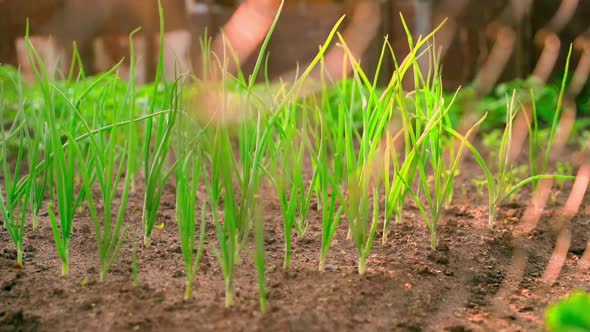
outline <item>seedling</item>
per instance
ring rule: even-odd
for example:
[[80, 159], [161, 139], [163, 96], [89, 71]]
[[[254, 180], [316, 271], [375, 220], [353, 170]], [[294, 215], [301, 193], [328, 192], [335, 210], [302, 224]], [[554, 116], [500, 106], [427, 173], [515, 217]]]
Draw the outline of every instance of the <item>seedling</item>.
[[200, 261], [202, 256], [206, 232], [206, 214], [205, 203], [202, 204], [201, 213], [201, 218], [199, 234], [199, 239], [196, 247], [197, 252], [195, 256], [196, 213], [195, 211], [200, 178], [201, 166], [197, 156], [191, 153], [187, 153], [176, 172], [176, 216], [181, 243], [181, 249], [185, 266], [186, 274], [186, 285], [184, 299], [189, 300], [192, 294], [192, 285], [195, 277], [198, 272]]
[[[44, 135], [44, 123], [38, 118], [37, 114], [30, 114], [25, 112], [25, 102], [23, 94], [23, 86], [22, 77], [19, 72], [12, 75], [4, 68], [0, 68], [6, 79], [1, 83], [3, 88], [5, 84], [10, 84], [14, 89], [16, 100], [16, 107], [22, 114], [21, 124], [24, 128], [24, 131], [14, 130], [13, 133], [27, 134], [23, 145], [19, 145], [19, 151], [26, 147], [27, 151], [27, 163], [30, 174], [28, 175], [29, 189], [28, 198], [32, 214], [32, 226], [34, 231], [38, 229], [38, 219], [40, 210], [44, 202], [48, 178], [47, 173], [44, 166], [35, 167], [41, 162], [47, 141], [46, 135]], [[5, 114], [4, 103], [0, 107], [1, 112]], [[2, 124], [6, 120], [2, 113]], [[4, 96], [4, 90], [2, 87], [2, 93]], [[30, 128], [32, 129], [32, 135]]]
[[[131, 56], [131, 77], [125, 97], [121, 103], [120, 109], [114, 112], [114, 125], [109, 132], [102, 132], [89, 136], [90, 147], [85, 161], [77, 143], [71, 144], [76, 148], [81, 166], [80, 172], [82, 175], [87, 203], [94, 225], [100, 262], [100, 271], [99, 282], [104, 282], [108, 272], [116, 261], [125, 235], [126, 229], [123, 225], [132, 180], [132, 176], [125, 176], [124, 182], [117, 213], [114, 219], [115, 202], [118, 192], [117, 188], [121, 182], [122, 173], [131, 174], [134, 167], [133, 153], [137, 142], [134, 138], [136, 129], [135, 122], [135, 66], [133, 50], [133, 32], [130, 36]], [[119, 153], [119, 147], [116, 139], [122, 129], [116, 125], [127, 118], [131, 121], [126, 127], [127, 139], [123, 150]], [[91, 195], [95, 177], [102, 196], [103, 216], [99, 217], [98, 209], [92, 194]], [[71, 104], [72, 109], [79, 115], [81, 121], [90, 133], [90, 127], [75, 106]], [[115, 95], [110, 84], [103, 91]], [[98, 107], [102, 114], [106, 112], [105, 106], [102, 102]], [[122, 113], [126, 110], [130, 113], [126, 116]], [[75, 142], [74, 138], [70, 136], [70, 141]], [[104, 96], [98, 100], [106, 100]]]
[[[18, 136], [19, 148], [14, 166], [10, 165], [9, 151], [7, 147], [9, 134], [6, 133], [4, 126], [1, 127], [1, 151], [0, 162], [3, 172], [4, 183], [3, 188], [4, 193], [0, 192], [0, 209], [4, 222], [4, 226], [17, 250], [17, 259], [16, 263], [18, 267], [23, 267], [23, 246], [25, 231], [25, 220], [29, 195], [28, 193], [30, 184], [29, 179], [21, 176], [21, 168], [23, 160], [23, 148], [25, 145], [25, 129], [15, 121], [9, 132], [18, 132]], [[0, 123], [4, 124], [3, 117], [3, 105], [0, 103]], [[0, 81], [0, 100], [3, 95], [3, 85]], [[12, 166], [14, 170], [11, 172]]]
[[[351, 112], [346, 112], [341, 108], [339, 112], [339, 128], [336, 139], [336, 153], [344, 158], [345, 162], [347, 197], [339, 190], [334, 192], [338, 197], [349, 224], [349, 233], [357, 248], [359, 257], [358, 266], [359, 275], [365, 275], [367, 259], [371, 251], [379, 219], [379, 184], [370, 167], [377, 154], [382, 135], [391, 116], [392, 105], [387, 98], [380, 98], [376, 91], [378, 76], [371, 82], [351, 54], [344, 40], [340, 37], [340, 41], [351, 60], [355, 79], [351, 83], [352, 90], [350, 104], [354, 106], [356, 95], [365, 100], [362, 115], [362, 132], [357, 131], [354, 127], [354, 120]], [[378, 67], [380, 67], [388, 44], [384, 43]], [[372, 193], [373, 206], [372, 213], [370, 208], [371, 194]], [[355, 146], [358, 141], [358, 153]], [[368, 96], [362, 94], [367, 90]], [[354, 93], [356, 89], [361, 93]], [[363, 91], [360, 86], [366, 87]]]
[[[156, 221], [157, 214], [160, 204], [162, 192], [167, 181], [174, 171], [174, 166], [167, 167], [169, 153], [174, 135], [174, 127], [176, 119], [176, 110], [172, 109], [171, 111], [156, 117], [149, 117], [146, 122], [145, 137], [143, 148], [144, 159], [145, 191], [142, 221], [144, 233], [144, 246], [148, 249], [151, 245], [151, 234]], [[163, 78], [164, 65], [163, 60], [163, 47], [160, 47], [159, 55], [154, 86], [149, 106], [148, 115], [154, 114], [158, 104], [159, 96], [164, 95], [161, 105], [171, 106], [172, 102], [176, 97], [178, 80], [170, 88]], [[161, 0], [158, 0], [158, 5], [160, 21], [160, 45], [164, 45], [164, 18]]]
[[[196, 246], [196, 214], [197, 194], [199, 189], [202, 167], [201, 157], [197, 153], [199, 146], [195, 143], [199, 136], [191, 137], [195, 132], [194, 127], [184, 113], [181, 113], [177, 129], [177, 136], [176, 138], [178, 155], [181, 159], [176, 170], [176, 217], [179, 235], [181, 242], [181, 249], [185, 266], [186, 278], [186, 285], [184, 299], [189, 300], [192, 295], [192, 288], [195, 277], [198, 272], [201, 259], [203, 254], [206, 232], [206, 205], [204, 200], [201, 206], [201, 220], [199, 230], [199, 237]], [[195, 248], [197, 252], [195, 256]]]
[[[51, 199], [48, 205], [48, 211], [57, 250], [62, 263], [62, 276], [67, 276], [69, 269], [69, 255], [70, 239], [72, 234], [74, 214], [77, 206], [75, 179], [76, 169], [75, 156], [76, 152], [74, 144], [62, 145], [61, 138], [64, 131], [62, 127], [58, 126], [56, 110], [55, 87], [50, 84], [48, 73], [39, 55], [28, 38], [28, 30], [25, 39], [27, 46], [27, 53], [43, 96], [44, 106], [43, 120], [47, 129], [46, 135], [49, 141], [48, 150], [52, 156], [48, 169], [52, 173], [49, 191]], [[55, 215], [54, 208], [57, 203], [59, 214]]]
[[[405, 202], [417, 173], [419, 164], [423, 164], [427, 162], [415, 148], [415, 144], [421, 135], [426, 133], [424, 126], [425, 121], [420, 119], [427, 101], [428, 93], [421, 90], [420, 83], [424, 81], [418, 62], [418, 56], [424, 56], [423, 49], [434, 36], [436, 32], [442, 28], [444, 21], [430, 34], [415, 41], [404, 18], [400, 15], [406, 34], [410, 52], [400, 64], [397, 60], [391, 45], [387, 44], [395, 67], [395, 71], [390, 80], [386, 90], [381, 98], [388, 96], [390, 100], [387, 106], [392, 113], [394, 104], [399, 112], [402, 128], [394, 131], [389, 128], [386, 133], [383, 163], [383, 180], [385, 191], [384, 219], [382, 241], [384, 245], [387, 241], [391, 219], [394, 215], [396, 223], [402, 223], [402, 214]], [[414, 70], [415, 92], [408, 94], [404, 91], [402, 82], [407, 72], [413, 68]], [[436, 61], [433, 60], [434, 68], [432, 80], [436, 83], [440, 79], [437, 69]], [[400, 139], [404, 145], [404, 152], [400, 157], [398, 143]], [[445, 116], [446, 122], [451, 121]]]
[[[225, 306], [230, 308], [233, 304], [233, 284], [236, 261], [235, 257], [236, 249], [239, 244], [238, 237], [239, 236], [237, 203], [234, 191], [232, 165], [233, 154], [227, 129], [223, 128], [218, 128], [214, 130], [214, 138], [212, 142], [210, 174], [207, 183], [210, 205], [216, 230], [218, 241], [218, 248], [213, 248], [214, 254], [218, 261], [224, 276], [225, 286]], [[221, 217], [219, 210], [221, 204], [222, 194], [223, 196], [223, 214]]]
[[283, 215], [285, 251], [283, 269], [289, 269], [292, 251], [293, 230], [296, 230], [298, 237], [303, 237], [308, 227], [307, 218], [310, 207], [314, 187], [317, 182], [317, 172], [318, 168], [314, 168], [310, 184], [306, 184], [303, 173], [304, 167], [304, 159], [307, 148], [310, 144], [307, 136], [305, 120], [301, 129], [298, 129], [295, 114], [298, 109], [294, 108], [287, 112], [279, 125], [281, 134], [280, 141], [276, 146], [275, 159], [270, 163], [273, 170], [271, 180], [275, 187]]
[[[431, 235], [431, 249], [435, 249], [438, 243], [437, 234], [439, 225], [442, 219], [445, 208], [453, 189], [454, 178], [464, 149], [463, 143], [455, 154], [451, 154], [451, 164], [447, 166], [442, 149], [445, 145], [444, 126], [442, 122], [449, 105], [434, 104], [433, 108], [434, 112], [430, 113], [429, 120], [425, 123], [422, 135], [413, 143], [413, 149], [418, 167], [418, 187], [424, 194], [426, 204], [422, 203], [419, 195], [412, 190], [409, 182], [398, 174], [409, 190], [411, 195], [421, 214]], [[473, 131], [484, 119], [483, 117], [467, 134], [464, 138], [465, 142]], [[433, 175], [429, 176], [427, 165], [431, 170]]]
[[534, 175], [515, 183], [514, 179], [512, 162], [509, 158], [509, 144], [512, 136], [513, 122], [516, 112], [516, 95], [514, 92], [511, 98], [507, 99], [506, 127], [502, 135], [500, 146], [497, 156], [495, 173], [493, 173], [488, 164], [477, 150], [468, 142], [452, 129], [446, 128], [447, 131], [454, 136], [461, 139], [465, 145], [472, 153], [476, 161], [484, 171], [488, 194], [489, 221], [488, 224], [492, 229], [496, 218], [496, 212], [499, 205], [520, 189], [526, 185], [542, 179], [547, 179], [568, 180], [574, 178], [571, 176], [547, 174]]
[[[326, 130], [322, 121], [320, 124], [320, 132], [316, 141], [319, 145], [313, 155], [313, 162], [314, 172], [317, 172], [321, 207], [322, 223], [322, 233], [319, 263], [319, 271], [325, 271], [326, 259], [341, 218], [343, 211], [341, 207], [337, 208], [336, 193], [339, 189], [339, 184], [335, 183], [330, 169], [328, 160], [326, 143], [324, 134]], [[320, 121], [323, 115], [319, 114]]]

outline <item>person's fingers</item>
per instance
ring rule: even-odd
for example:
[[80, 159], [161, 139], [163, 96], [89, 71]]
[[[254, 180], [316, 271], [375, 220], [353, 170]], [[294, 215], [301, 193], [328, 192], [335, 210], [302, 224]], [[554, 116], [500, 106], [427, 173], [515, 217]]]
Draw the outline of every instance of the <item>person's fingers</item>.
[[213, 42], [211, 51], [224, 61], [228, 61], [228, 72], [234, 75], [240, 65], [240, 62], [248, 58], [257, 48], [264, 39], [270, 28], [281, 3], [281, 0], [249, 0], [238, 7], [224, 27], [220, 35], [216, 36]]

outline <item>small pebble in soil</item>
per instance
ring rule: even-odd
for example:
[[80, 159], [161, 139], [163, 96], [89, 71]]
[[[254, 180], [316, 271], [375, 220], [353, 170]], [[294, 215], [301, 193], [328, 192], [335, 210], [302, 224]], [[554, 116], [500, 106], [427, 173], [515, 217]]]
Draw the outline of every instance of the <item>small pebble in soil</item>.
[[449, 261], [449, 260], [444, 254], [437, 252], [432, 252], [428, 255], [428, 259], [438, 264], [444, 265], [448, 265]]
[[446, 331], [455, 332], [464, 332], [471, 331], [473, 330], [469, 329], [462, 325], [454, 325], [456, 326], [452, 326], [445, 328]]
[[57, 288], [55, 289], [54, 289], [52, 293], [53, 293], [54, 296], [60, 297], [60, 298], [65, 296], [65, 291], [63, 289]]
[[80, 307], [82, 310], [86, 310], [86, 311], [94, 309], [94, 308], [102, 302], [102, 299], [100, 298], [93, 298], [83, 303]]
[[440, 241], [437, 246], [436, 250], [439, 251], [446, 252], [444, 251], [449, 251], [449, 248], [446, 242]]
[[91, 230], [89, 226], [87, 225], [82, 225], [79, 231], [82, 234], [90, 234], [91, 232]]
[[482, 323], [485, 319], [485, 317], [481, 314], [476, 314], [469, 318], [469, 322], [470, 321], [477, 324]]
[[17, 251], [13, 249], [7, 249], [9, 248], [5, 249], [4, 248], [3, 255], [4, 257], [10, 260], [16, 260], [17, 256]]
[[427, 266], [423, 266], [418, 270], [418, 274], [425, 276], [428, 275], [433, 276], [436, 274], [434, 270], [431, 268]]
[[165, 299], [165, 296], [163, 292], [158, 292], [154, 294], [154, 302], [158, 303], [162, 303]]
[[298, 238], [297, 240], [297, 244], [300, 245], [308, 245], [312, 243], [314, 241], [310, 238], [304, 237], [302, 238]]
[[327, 264], [325, 267], [325, 271], [328, 272], [334, 272], [339, 270], [339, 267], [335, 265], [331, 264]]
[[527, 312], [532, 311], [534, 310], [533, 306], [527, 306], [529, 305], [525, 306], [524, 306], [518, 309], [520, 313], [521, 312]]
[[443, 265], [448, 265], [449, 263], [449, 259], [447, 257], [443, 256], [438, 256], [435, 260], [436, 263]]
[[6, 292], [10, 292], [16, 284], [17, 283], [13, 280], [11, 280], [3, 285], [2, 290]]

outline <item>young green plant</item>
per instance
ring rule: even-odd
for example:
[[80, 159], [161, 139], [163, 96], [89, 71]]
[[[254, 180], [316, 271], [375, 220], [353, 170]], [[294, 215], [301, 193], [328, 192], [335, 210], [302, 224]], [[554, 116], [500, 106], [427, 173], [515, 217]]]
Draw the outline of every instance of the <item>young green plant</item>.
[[318, 199], [321, 203], [322, 231], [319, 264], [319, 271], [324, 272], [326, 264], [326, 259], [331, 247], [332, 242], [340, 222], [343, 211], [341, 206], [337, 208], [337, 196], [336, 192], [340, 190], [340, 184], [335, 182], [332, 172], [329, 167], [329, 162], [327, 146], [324, 134], [327, 130], [325, 123], [321, 120], [324, 115], [319, 114], [320, 123], [319, 126], [319, 134], [314, 134], [315, 144], [318, 145], [312, 155], [312, 161], [314, 172], [317, 172], [319, 193]]
[[201, 162], [195, 153], [187, 152], [176, 171], [176, 216], [179, 234], [181, 242], [181, 249], [185, 266], [186, 274], [186, 283], [184, 299], [189, 300], [192, 295], [192, 287], [195, 277], [198, 272], [203, 250], [206, 232], [206, 207], [204, 203], [202, 205], [200, 226], [198, 242], [196, 247], [197, 251], [195, 256], [196, 216], [196, 211], [197, 193], [199, 188], [201, 167]]
[[[416, 117], [424, 106], [423, 103], [420, 84], [423, 80], [417, 58], [426, 56], [430, 53], [424, 51], [434, 36], [444, 25], [444, 21], [429, 34], [425, 36], [421, 36], [415, 41], [403, 15], [399, 14], [405, 31], [410, 51], [401, 63], [398, 63], [391, 45], [386, 42], [395, 70], [381, 98], [389, 100], [388, 108], [395, 107], [401, 117], [392, 124], [401, 125], [399, 129], [394, 126], [388, 128], [384, 142], [383, 175], [383, 180], [385, 191], [385, 200], [382, 244], [387, 243], [391, 220], [394, 216], [396, 223], [402, 223], [402, 213], [406, 199], [410, 192], [410, 187], [405, 184], [412, 184], [418, 171], [418, 163], [423, 162], [413, 145], [424, 130], [424, 124]], [[414, 75], [415, 91], [408, 95], [403, 87], [403, 82], [408, 71], [413, 69]], [[399, 155], [400, 144], [403, 144], [403, 155]], [[413, 107], [415, 114], [411, 113]]]
[[[75, 148], [76, 142], [69, 144], [63, 145], [61, 141], [62, 134], [67, 134], [67, 129], [58, 124], [56, 93], [55, 88], [51, 83], [49, 74], [38, 53], [34, 48], [28, 36], [28, 30], [25, 39], [27, 47], [27, 53], [43, 97], [44, 106], [43, 120], [47, 129], [46, 133], [49, 143], [47, 147], [51, 159], [45, 162], [48, 171], [52, 180], [49, 184], [49, 190], [51, 199], [48, 205], [48, 212], [55, 243], [59, 256], [62, 262], [62, 276], [67, 276], [69, 269], [69, 255], [70, 241], [73, 229], [73, 221], [77, 203], [75, 178], [76, 172], [76, 152]], [[57, 203], [59, 214], [55, 214], [54, 207]]]
[[[25, 108], [25, 102], [23, 94], [23, 85], [21, 73], [19, 72], [12, 76], [5, 68], [0, 68], [4, 78], [2, 84], [10, 86], [16, 95], [16, 107], [22, 113], [22, 125], [25, 126], [27, 137], [22, 148], [26, 147], [27, 164], [29, 169], [29, 188], [28, 199], [30, 204], [32, 219], [32, 226], [34, 231], [38, 229], [38, 223], [40, 210], [44, 203], [47, 186], [48, 177], [44, 165], [36, 166], [42, 161], [48, 136], [44, 134], [44, 124], [42, 120], [35, 111], [29, 112]], [[4, 114], [4, 103], [0, 106]]]
[[198, 153], [198, 143], [199, 135], [195, 138], [195, 131], [191, 121], [187, 117], [185, 113], [181, 112], [177, 126], [177, 150], [180, 161], [176, 171], [176, 217], [179, 235], [181, 242], [181, 250], [185, 266], [186, 276], [186, 284], [184, 298], [185, 301], [190, 299], [192, 295], [192, 288], [195, 277], [198, 272], [203, 252], [206, 233], [206, 208], [205, 201], [202, 202], [198, 242], [196, 242], [196, 212], [197, 196], [201, 177], [202, 165], [201, 157]]
[[[99, 102], [96, 106], [100, 114], [104, 114], [109, 111], [114, 112], [113, 125], [110, 131], [103, 131], [89, 136], [90, 146], [85, 159], [77, 144], [71, 144], [76, 148], [81, 166], [79, 171], [82, 175], [87, 204], [93, 222], [97, 240], [97, 245], [100, 262], [100, 269], [99, 282], [104, 282], [109, 271], [117, 259], [122, 244], [125, 237], [126, 229], [123, 224], [129, 196], [132, 177], [126, 176], [122, 179], [124, 170], [126, 175], [134, 168], [134, 160], [133, 155], [137, 142], [134, 138], [136, 129], [135, 120], [135, 65], [133, 53], [134, 45], [133, 41], [134, 31], [129, 38], [131, 50], [131, 79], [129, 83], [123, 100], [116, 104], [120, 104], [119, 109], [109, 110], [102, 101], [106, 100], [106, 94], [117, 96], [113, 88], [116, 80], [106, 84], [102, 91], [105, 95], [99, 98]], [[101, 193], [102, 216], [99, 216], [99, 210], [92, 194], [92, 189], [95, 183], [94, 178]], [[89, 134], [92, 132], [90, 127], [74, 103], [69, 104], [75, 114], [79, 115], [79, 120], [84, 126]], [[121, 150], [116, 137], [122, 133], [126, 133], [125, 144]], [[125, 127], [119, 127], [119, 123], [129, 119], [130, 123]], [[119, 195], [118, 186], [123, 181], [123, 192]], [[115, 200], [118, 196], [121, 202], [115, 207]], [[99, 120], [97, 125], [107, 125]], [[114, 215], [112, 214], [118, 207], [118, 212]], [[75, 142], [74, 138], [70, 136], [70, 141]]]
[[292, 251], [293, 229], [299, 237], [303, 237], [308, 227], [307, 219], [313, 194], [313, 189], [317, 181], [317, 167], [313, 169], [312, 178], [308, 186], [303, 175], [305, 154], [309, 145], [306, 129], [305, 120], [301, 129], [297, 127], [296, 115], [297, 107], [291, 108], [279, 122], [281, 135], [275, 149], [276, 158], [271, 164], [273, 171], [271, 179], [275, 187], [278, 196], [283, 217], [285, 253], [283, 267], [289, 270]]
[[164, 40], [164, 15], [161, 0], [158, 0], [158, 5], [160, 21], [160, 48], [155, 80], [149, 106], [148, 115], [154, 114], [157, 107], [167, 108], [172, 111], [153, 117], [149, 117], [146, 122], [144, 143], [143, 147], [144, 161], [145, 190], [142, 222], [144, 234], [144, 246], [148, 249], [151, 245], [151, 237], [160, 204], [163, 189], [174, 170], [174, 165], [168, 168], [168, 154], [171, 148], [174, 135], [174, 127], [176, 119], [176, 110], [171, 107], [177, 91], [178, 80], [170, 87], [164, 78], [163, 50]]
[[[402, 177], [400, 173], [396, 174], [409, 191], [422, 216], [431, 235], [431, 248], [435, 249], [438, 242], [437, 234], [439, 225], [442, 219], [445, 209], [453, 190], [454, 179], [465, 147], [464, 142], [460, 147], [456, 152], [451, 151], [449, 161], [445, 155], [444, 149], [450, 137], [445, 130], [449, 125], [447, 113], [454, 101], [454, 97], [447, 104], [442, 96], [442, 84], [438, 75], [432, 79], [432, 88], [419, 74], [416, 75], [417, 81], [423, 84], [423, 88], [415, 93], [415, 110], [416, 128], [422, 128], [420, 136], [416, 139], [411, 138], [412, 152], [411, 150], [412, 161], [417, 164], [418, 180], [417, 191], [411, 188], [412, 179]], [[463, 139], [465, 141], [486, 117], [484, 117], [471, 128]], [[426, 204], [423, 202], [420, 196], [424, 196]]]
[[[362, 124], [362, 132], [355, 129], [352, 111], [347, 113], [344, 104], [339, 110], [339, 128], [336, 141], [336, 153], [344, 157], [346, 176], [345, 180], [349, 195], [344, 195], [339, 189], [335, 193], [338, 197], [349, 224], [350, 235], [357, 248], [359, 257], [358, 264], [358, 271], [360, 275], [365, 274], [367, 269], [367, 260], [372, 248], [379, 219], [379, 186], [380, 182], [374, 175], [372, 164], [377, 157], [385, 127], [390, 121], [392, 105], [387, 98], [380, 98], [377, 89], [378, 74], [371, 82], [358, 63], [353, 58], [344, 40], [339, 36], [342, 45], [351, 60], [353, 68], [354, 78], [349, 86], [352, 90], [349, 105], [356, 105], [355, 99], [359, 98], [364, 101], [361, 114]], [[378, 73], [388, 45], [384, 42], [377, 71]], [[374, 202], [371, 210], [371, 198]]]
[[[493, 228], [495, 222], [498, 206], [523, 187], [530, 183], [534, 183], [539, 180], [546, 179], [570, 180], [575, 178], [571, 176], [552, 174], [542, 174], [534, 175], [517, 182], [514, 181], [513, 171], [514, 167], [510, 157], [509, 147], [512, 136], [513, 124], [517, 110], [517, 106], [516, 93], [513, 93], [511, 98], [507, 97], [506, 108], [506, 125], [500, 141], [499, 151], [496, 155], [496, 164], [495, 173], [493, 170], [481, 155], [470, 143], [466, 141], [456, 132], [450, 128], [445, 128], [449, 133], [463, 141], [465, 145], [472, 153], [476, 161], [484, 171], [485, 178], [485, 182], [488, 191], [489, 227]], [[531, 138], [536, 137], [536, 133], [534, 131]]]
[[[2, 126], [0, 130], [1, 138], [1, 149], [0, 162], [3, 172], [4, 183], [3, 188], [4, 193], [0, 192], [0, 211], [4, 221], [4, 225], [17, 251], [17, 256], [16, 267], [23, 267], [23, 261], [25, 226], [25, 221], [29, 196], [29, 192], [28, 188], [30, 185], [30, 179], [21, 175], [25, 142], [25, 128], [16, 121], [14, 121], [8, 134], [4, 128], [3, 105], [0, 103], [0, 122]], [[18, 150], [14, 166], [11, 164], [8, 146], [9, 142], [8, 136], [18, 135]], [[0, 81], [0, 100], [3, 95], [3, 85]]]
[[[212, 143], [210, 155], [211, 165], [207, 184], [210, 203], [218, 241], [218, 248], [213, 248], [214, 253], [223, 273], [225, 285], [225, 306], [230, 308], [233, 304], [233, 283], [236, 264], [236, 249], [239, 244], [238, 239], [239, 233], [237, 203], [234, 191], [233, 176], [233, 155], [232, 146], [229, 138], [229, 134], [226, 128], [216, 128], [211, 130], [213, 131]], [[220, 207], [223, 196], [223, 215], [220, 215]]]

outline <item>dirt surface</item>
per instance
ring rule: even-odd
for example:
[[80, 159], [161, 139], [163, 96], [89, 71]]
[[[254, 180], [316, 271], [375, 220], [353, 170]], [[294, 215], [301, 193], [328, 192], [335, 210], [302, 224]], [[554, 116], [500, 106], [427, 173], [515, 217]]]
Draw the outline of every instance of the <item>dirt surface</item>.
[[[295, 239], [291, 271], [282, 271], [282, 219], [277, 200], [272, 192], [265, 188], [266, 243], [269, 297], [269, 311], [263, 315], [258, 309], [257, 276], [248, 254], [237, 270], [235, 307], [224, 309], [224, 286], [221, 271], [210, 250], [206, 251], [195, 285], [194, 297], [188, 302], [182, 301], [184, 289], [184, 271], [174, 217], [174, 188], [167, 188], [158, 220], [166, 225], [162, 230], [155, 230], [152, 249], [138, 249], [140, 286], [133, 287], [131, 281], [131, 241], [125, 242], [119, 259], [103, 285], [98, 283], [98, 262], [93, 227], [87, 213], [80, 213], [75, 222], [75, 234], [72, 240], [70, 277], [60, 278], [60, 263], [53, 242], [49, 221], [43, 216], [40, 230], [33, 232], [28, 225], [24, 269], [14, 268], [15, 253], [5, 230], [0, 227], [0, 331], [189, 331], [407, 331], [527, 331], [542, 330], [544, 311], [547, 304], [577, 288], [590, 289], [590, 274], [579, 267], [577, 257], [581, 256], [590, 235], [590, 212], [583, 210], [572, 222], [572, 243], [564, 266], [555, 284], [547, 286], [541, 279], [555, 245], [556, 235], [551, 223], [569, 191], [565, 187], [549, 205], [536, 229], [520, 239], [513, 235], [531, 193], [524, 191], [516, 201], [501, 206], [496, 229], [488, 230], [485, 197], [478, 195], [469, 175], [476, 164], [467, 160], [454, 204], [449, 208], [440, 231], [440, 242], [436, 251], [430, 250], [428, 233], [416, 208], [408, 203], [402, 224], [393, 225], [387, 245], [382, 245], [379, 237], [368, 263], [367, 276], [358, 276], [356, 268], [356, 252], [351, 242], [346, 240], [346, 221], [342, 222], [328, 258], [326, 272], [317, 272], [320, 238], [321, 215], [314, 210], [309, 217], [310, 228], [305, 237]], [[129, 238], [141, 236], [141, 196], [139, 190], [128, 207]], [[215, 245], [214, 227], [208, 226], [207, 246]], [[520, 275], [513, 267], [518, 257], [527, 264]]]

